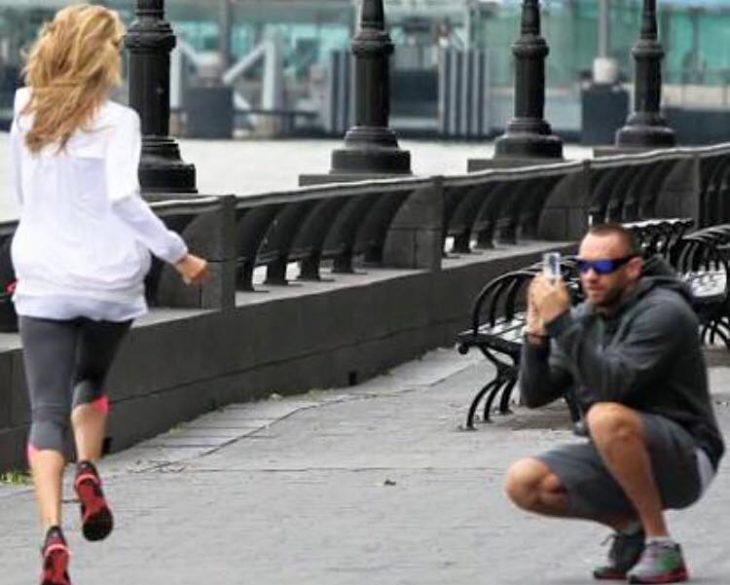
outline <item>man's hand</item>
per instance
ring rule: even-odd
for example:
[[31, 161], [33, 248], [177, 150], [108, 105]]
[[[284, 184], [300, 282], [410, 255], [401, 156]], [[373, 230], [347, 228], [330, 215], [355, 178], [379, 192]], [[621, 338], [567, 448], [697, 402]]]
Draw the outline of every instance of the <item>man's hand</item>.
[[546, 333], [543, 320], [542, 319], [533, 300], [533, 293], [532, 288], [533, 280], [528, 288], [527, 301], [528, 300], [526, 322], [526, 334], [539, 337], [545, 337]]
[[570, 298], [566, 287], [562, 278], [552, 281], [539, 273], [534, 277], [529, 290], [529, 305], [533, 307], [537, 313], [543, 324], [548, 324], [565, 312], [570, 309]]
[[175, 268], [180, 274], [184, 282], [189, 285], [202, 283], [209, 278], [208, 265], [206, 260], [189, 253], [175, 264]]

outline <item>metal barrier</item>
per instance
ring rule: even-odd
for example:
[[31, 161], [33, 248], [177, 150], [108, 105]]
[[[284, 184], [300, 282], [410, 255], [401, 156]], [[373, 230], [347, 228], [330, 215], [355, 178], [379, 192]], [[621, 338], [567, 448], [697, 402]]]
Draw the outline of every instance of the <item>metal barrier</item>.
[[496, 241], [515, 244], [520, 237], [537, 238], [540, 219], [545, 205], [554, 190], [563, 180], [583, 170], [583, 162], [572, 162], [544, 166], [526, 167], [518, 169], [496, 169], [443, 178], [444, 219], [444, 242], [449, 235], [454, 238], [453, 252], [466, 253], [472, 249], [472, 239], [475, 247], [491, 248]]
[[257, 266], [266, 266], [266, 285], [287, 285], [286, 269], [289, 263], [300, 262], [299, 280], [320, 280], [320, 262], [331, 259], [334, 273], [353, 272], [354, 258], [360, 255], [366, 263], [382, 263], [386, 239], [391, 225], [406, 200], [420, 191], [431, 189], [433, 182], [429, 179], [402, 179], [307, 187], [291, 192], [237, 198], [235, 205], [235, 251], [237, 263], [237, 288], [246, 291], [254, 290], [253, 271]]
[[[730, 144], [703, 148], [677, 149], [513, 169], [495, 169], [447, 177], [400, 178], [315, 186], [248, 197], [207, 197], [159, 200], [151, 205], [170, 228], [181, 233], [194, 251], [210, 260], [213, 276], [211, 284], [188, 290], [177, 281], [171, 268], [155, 263], [146, 284], [151, 305], [221, 309], [234, 305], [236, 291], [254, 291], [254, 269], [266, 267], [265, 285], [286, 285], [288, 264], [298, 263], [300, 280], [319, 280], [324, 261], [334, 274], [352, 272], [356, 263], [438, 270], [446, 253], [466, 254], [477, 248], [514, 244], [522, 240], [577, 241], [591, 223], [607, 221], [638, 222], [645, 218], [691, 217], [702, 228], [710, 221], [720, 223], [729, 221], [727, 174], [730, 167]], [[645, 230], [651, 250], [666, 255], [690, 227], [685, 221], [680, 232], [665, 230], [668, 220], [659, 227]], [[15, 223], [9, 222], [0, 226], [0, 245], [11, 236]], [[695, 236], [701, 239], [725, 237], [723, 229]]]

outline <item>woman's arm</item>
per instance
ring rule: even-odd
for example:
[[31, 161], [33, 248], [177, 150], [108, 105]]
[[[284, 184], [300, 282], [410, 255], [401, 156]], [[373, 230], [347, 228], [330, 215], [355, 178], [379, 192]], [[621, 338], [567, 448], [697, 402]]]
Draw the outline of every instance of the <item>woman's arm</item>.
[[197, 283], [206, 279], [208, 275], [207, 261], [189, 253], [186, 245], [180, 236], [167, 228], [137, 194], [113, 203], [112, 208], [117, 216], [132, 230], [136, 237], [140, 241], [156, 256], [175, 266], [185, 282], [189, 284]]
[[11, 185], [11, 190], [15, 199], [19, 205], [23, 206], [22, 176], [21, 172], [22, 146], [21, 142], [22, 138], [17, 127], [17, 122], [14, 118], [10, 130], [9, 138], [10, 142], [10, 169], [9, 169]]
[[189, 253], [187, 247], [181, 237], [173, 231], [168, 229], [141, 198], [138, 177], [138, 171], [141, 153], [141, 134], [139, 116], [132, 110], [125, 110], [122, 118], [112, 131], [106, 153], [106, 175], [108, 196], [114, 213], [154, 255], [174, 265], [187, 284], [196, 283], [208, 278], [207, 261]]

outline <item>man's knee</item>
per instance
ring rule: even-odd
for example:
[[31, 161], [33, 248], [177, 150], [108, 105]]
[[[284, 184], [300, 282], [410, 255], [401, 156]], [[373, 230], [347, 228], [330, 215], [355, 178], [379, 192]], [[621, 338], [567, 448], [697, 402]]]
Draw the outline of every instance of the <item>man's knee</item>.
[[507, 472], [505, 482], [505, 491], [510, 500], [519, 507], [528, 510], [533, 510], [541, 500], [542, 492], [556, 492], [562, 488], [556, 475], [542, 462], [533, 458], [525, 458], [517, 461], [511, 465]]
[[614, 440], [623, 440], [630, 438], [642, 437], [642, 425], [640, 417], [634, 410], [619, 403], [611, 402], [600, 402], [595, 404], [587, 411], [586, 422], [590, 434], [594, 441], [603, 442]]

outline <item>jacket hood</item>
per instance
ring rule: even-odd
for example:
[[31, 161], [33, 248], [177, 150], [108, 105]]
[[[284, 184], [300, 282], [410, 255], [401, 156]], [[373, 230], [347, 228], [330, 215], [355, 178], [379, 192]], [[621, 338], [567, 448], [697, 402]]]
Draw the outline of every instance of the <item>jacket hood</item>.
[[688, 303], [692, 304], [692, 294], [688, 285], [680, 279], [676, 272], [661, 256], [655, 255], [645, 260], [641, 279], [638, 286], [635, 296], [637, 299], [642, 297], [655, 288], [664, 288], [672, 290], [680, 294]]

